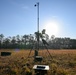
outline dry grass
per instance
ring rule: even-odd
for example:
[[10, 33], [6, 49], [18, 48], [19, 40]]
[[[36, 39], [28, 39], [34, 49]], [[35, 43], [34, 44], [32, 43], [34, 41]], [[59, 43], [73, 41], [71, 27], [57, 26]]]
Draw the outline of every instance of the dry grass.
[[35, 62], [33, 61], [34, 51], [32, 51], [30, 56], [27, 60], [26, 58], [28, 57], [30, 50], [21, 50], [15, 49], [17, 50], [0, 50], [0, 54], [2, 51], [9, 51], [13, 54], [10, 56], [0, 56], [0, 75], [31, 75], [33, 72], [32, 68], [34, 64], [46, 64], [50, 66], [50, 70], [48, 71], [48, 75], [76, 75], [76, 50], [49, 50], [50, 54], [51, 54], [52, 58], [50, 57], [47, 51], [48, 50], [39, 50], [39, 55], [43, 56], [43, 61], [41, 62]]

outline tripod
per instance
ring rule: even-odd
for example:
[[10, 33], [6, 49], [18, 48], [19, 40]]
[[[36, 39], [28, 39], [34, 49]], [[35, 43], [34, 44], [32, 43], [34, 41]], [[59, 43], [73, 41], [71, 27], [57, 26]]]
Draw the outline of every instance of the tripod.
[[[30, 54], [31, 54], [32, 50], [35, 50], [35, 53], [33, 57], [35, 58], [38, 57], [42, 59], [42, 57], [38, 56], [38, 51], [39, 47], [38, 49], [39, 45], [38, 47], [37, 43], [38, 45], [37, 41], [34, 41], [32, 44], [30, 51], [27, 58], [29, 58]], [[48, 49], [49, 44], [45, 41], [47, 40], [45, 40], [42, 38], [41, 37], [42, 43], [47, 51], [51, 59], [53, 59], [53, 58], [50, 53]], [[34, 58], [34, 60], [35, 60], [35, 59]]]

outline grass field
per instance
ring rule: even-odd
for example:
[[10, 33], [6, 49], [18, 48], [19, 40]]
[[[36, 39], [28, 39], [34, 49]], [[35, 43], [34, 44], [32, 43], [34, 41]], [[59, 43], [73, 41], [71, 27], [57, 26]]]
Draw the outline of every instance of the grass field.
[[[34, 51], [32, 51], [29, 57], [30, 58], [27, 58], [29, 54], [30, 50], [0, 50], [0, 75], [34, 75], [34, 73], [33, 69], [32, 69], [35, 64], [43, 64], [48, 65], [50, 66], [50, 70], [49, 70], [47, 75], [76, 75], [76, 50], [49, 50], [50, 53], [52, 57], [50, 57], [49, 52], [48, 54], [47, 50], [39, 50], [39, 55], [43, 56], [43, 61], [41, 62], [34, 62], [34, 57], [33, 59], [34, 53]], [[2, 52], [4, 51], [8, 52], [7, 51], [12, 53], [11, 56], [1, 56], [1, 52]]]

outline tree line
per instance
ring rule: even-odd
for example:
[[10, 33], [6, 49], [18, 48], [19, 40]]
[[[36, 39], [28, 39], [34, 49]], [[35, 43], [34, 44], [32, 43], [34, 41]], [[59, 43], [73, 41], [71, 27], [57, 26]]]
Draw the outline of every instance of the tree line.
[[[12, 36], [6, 37], [5, 38], [3, 34], [0, 34], [0, 49], [29, 49], [36, 48], [37, 44], [37, 34], [38, 36], [37, 31], [35, 34], [31, 34], [27, 35], [26, 34], [21, 36], [19, 35], [14, 36], [10, 37]], [[49, 37], [46, 33], [45, 35], [42, 33], [45, 33], [43, 32], [41, 33], [39, 33], [39, 38], [40, 36], [39, 43], [39, 47], [40, 49], [44, 49], [45, 48], [43, 43], [42, 38], [48, 43], [48, 46], [46, 46], [50, 49], [76, 49], [76, 39], [72, 39], [65, 37], [66, 38], [61, 38], [55, 37], [53, 34], [50, 39]], [[42, 35], [43, 34], [43, 37]]]

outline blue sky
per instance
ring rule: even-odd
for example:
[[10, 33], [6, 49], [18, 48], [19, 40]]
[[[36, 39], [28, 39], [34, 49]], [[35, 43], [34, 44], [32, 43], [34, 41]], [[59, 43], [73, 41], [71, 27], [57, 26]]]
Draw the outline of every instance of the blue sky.
[[[0, 35], [1, 33], [4, 34], [6, 36], [14, 36], [18, 34], [20, 35], [29, 34], [35, 34], [33, 33], [37, 31], [37, 7], [34, 7], [34, 6], [37, 2], [41, 3], [39, 5], [40, 12], [40, 16], [39, 14], [40, 20], [39, 24], [40, 26], [40, 30], [41, 30], [46, 27], [43, 26], [48, 25], [45, 23], [50, 22], [53, 20], [59, 23], [57, 24], [58, 30], [58, 34], [54, 36], [59, 37], [65, 37], [76, 38], [76, 32], [75, 34], [76, 30], [76, 0], [0, 0]], [[53, 29], [54, 31], [57, 30], [51, 27], [50, 28], [51, 31]], [[51, 36], [54, 33], [50, 33]], [[46, 32], [48, 30], [47, 28]]]

